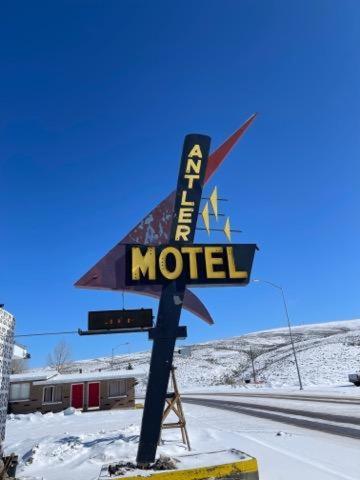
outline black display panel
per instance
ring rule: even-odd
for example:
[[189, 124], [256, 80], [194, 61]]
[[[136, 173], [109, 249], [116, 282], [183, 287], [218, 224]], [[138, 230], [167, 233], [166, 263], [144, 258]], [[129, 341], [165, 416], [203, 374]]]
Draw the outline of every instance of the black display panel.
[[150, 329], [153, 325], [153, 314], [152, 309], [124, 309], [120, 310], [92, 311], [88, 313], [88, 330], [97, 330], [130, 329], [135, 328]]

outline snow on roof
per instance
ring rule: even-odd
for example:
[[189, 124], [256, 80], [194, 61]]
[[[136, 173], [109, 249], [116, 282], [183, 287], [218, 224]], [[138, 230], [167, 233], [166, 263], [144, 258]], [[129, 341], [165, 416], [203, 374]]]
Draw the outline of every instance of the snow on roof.
[[58, 374], [54, 377], [34, 382], [36, 385], [53, 384], [74, 383], [87, 381], [100, 380], [122, 379], [138, 377], [138, 378], [147, 376], [144, 372], [140, 371], [132, 370], [119, 370], [115, 371], [103, 371], [79, 373], [65, 374]]
[[23, 345], [14, 344], [13, 355], [12, 359], [24, 359], [28, 358], [28, 353], [25, 347], [21, 346]]
[[10, 382], [12, 383], [25, 381], [29, 381], [46, 380], [53, 377], [57, 375], [57, 372], [53, 370], [47, 370], [49, 371], [35, 372], [25, 372], [17, 374], [14, 374], [10, 375]]

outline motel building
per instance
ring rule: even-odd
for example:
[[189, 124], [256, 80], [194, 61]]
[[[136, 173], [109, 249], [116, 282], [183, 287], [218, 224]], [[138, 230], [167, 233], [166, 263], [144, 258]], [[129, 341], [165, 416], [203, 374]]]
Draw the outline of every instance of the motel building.
[[27, 372], [10, 376], [9, 413], [22, 414], [36, 412], [46, 413], [51, 412], [56, 413], [71, 407], [84, 411], [93, 410], [102, 410], [118, 408], [133, 408], [135, 404], [135, 387], [137, 379], [145, 376], [143, 372], [129, 371], [103, 371], [63, 374], [51, 370], [40, 372]]

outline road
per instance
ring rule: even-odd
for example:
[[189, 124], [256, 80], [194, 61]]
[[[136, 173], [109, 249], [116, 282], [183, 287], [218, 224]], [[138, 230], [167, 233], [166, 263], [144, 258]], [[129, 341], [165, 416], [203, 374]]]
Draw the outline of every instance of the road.
[[196, 396], [207, 396], [216, 397], [220, 396], [225, 397], [245, 397], [254, 398], [271, 399], [292, 400], [310, 402], [314, 402], [338, 404], [360, 405], [360, 396], [342, 396], [314, 395], [302, 393], [301, 392], [293, 394], [282, 393], [278, 393], [265, 392], [267, 393], [247, 392], [235, 393], [229, 392], [219, 393], [215, 392], [211, 393], [196, 393], [188, 392], [186, 395], [191, 397]]
[[[191, 395], [182, 396], [184, 402], [238, 413], [308, 429], [322, 432], [334, 435], [348, 437], [354, 439], [360, 439], [360, 418], [352, 415], [347, 415], [327, 413], [325, 408], [319, 407], [317, 411], [311, 410], [304, 408], [290, 408], [276, 405], [273, 400], [279, 398], [282, 400], [292, 400], [308, 402], [311, 400], [314, 402], [321, 402], [325, 404], [333, 403], [337, 405], [360, 405], [359, 399], [354, 398], [324, 397], [317, 397], [298, 395], [293, 395], [251, 394], [208, 394], [199, 396]], [[263, 401], [260, 403], [255, 403], [248, 400], [252, 397], [260, 397]], [[272, 405], [266, 403], [269, 399], [272, 399]], [[211, 396], [216, 398], [207, 398]]]

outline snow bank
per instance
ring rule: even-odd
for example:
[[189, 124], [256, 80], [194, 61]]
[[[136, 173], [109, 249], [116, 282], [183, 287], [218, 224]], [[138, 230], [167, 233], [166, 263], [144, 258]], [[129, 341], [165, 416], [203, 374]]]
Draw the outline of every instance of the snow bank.
[[[184, 407], [192, 450], [191, 454], [199, 452], [216, 452], [220, 450], [235, 448], [258, 458], [261, 479], [274, 480], [289, 478], [289, 471], [291, 480], [302, 480], [306, 478], [320, 480], [331, 480], [338, 479], [357, 480], [360, 469], [360, 461], [358, 453], [358, 440], [335, 436], [234, 413], [184, 403]], [[5, 453], [16, 452], [19, 456], [19, 466], [17, 474], [19, 480], [97, 480], [104, 464], [135, 460], [137, 450], [142, 410], [115, 410], [113, 411], [99, 411], [67, 416], [61, 413], [50, 415], [35, 414], [10, 416], [7, 428], [7, 435], [5, 445]], [[162, 454], [181, 459], [185, 468], [191, 468], [194, 457], [183, 458], [188, 452], [180, 442], [181, 433], [177, 430], [168, 430], [163, 433], [164, 443], [158, 448], [158, 455]], [[222, 453], [209, 454], [208, 465], [215, 461], [219, 463], [228, 461]]]

